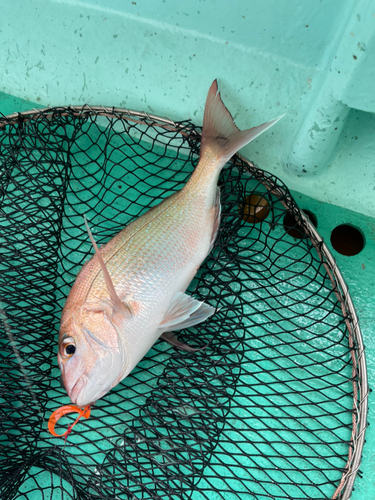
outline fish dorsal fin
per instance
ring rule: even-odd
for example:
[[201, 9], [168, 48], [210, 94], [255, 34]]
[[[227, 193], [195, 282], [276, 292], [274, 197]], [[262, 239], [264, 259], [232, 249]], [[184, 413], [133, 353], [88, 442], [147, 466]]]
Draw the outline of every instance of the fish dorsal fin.
[[215, 312], [215, 308], [209, 305], [195, 299], [181, 292], [177, 292], [173, 298], [166, 312], [162, 321], [159, 326], [161, 333], [171, 330], [179, 330], [193, 326], [204, 321]]
[[127, 316], [132, 315], [132, 310], [130, 306], [121, 301], [121, 300], [117, 294], [107, 268], [91, 232], [85, 214], [84, 217], [85, 225], [89, 236], [102, 270], [107, 290], [111, 299], [100, 299], [105, 303], [111, 307], [114, 313], [118, 313]]

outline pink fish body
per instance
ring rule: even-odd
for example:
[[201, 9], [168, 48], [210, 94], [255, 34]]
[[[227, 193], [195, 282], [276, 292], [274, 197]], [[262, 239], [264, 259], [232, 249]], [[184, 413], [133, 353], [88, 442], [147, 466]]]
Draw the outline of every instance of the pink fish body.
[[61, 318], [58, 359], [65, 388], [72, 402], [82, 406], [95, 402], [127, 376], [157, 340], [164, 334], [166, 339], [178, 347], [188, 348], [167, 332], [189, 327], [203, 321], [215, 312], [215, 308], [196, 300], [184, 293], [203, 261], [210, 252], [220, 221], [220, 198], [217, 184], [220, 170], [236, 151], [273, 125], [279, 118], [252, 129], [241, 131], [236, 127], [229, 112], [223, 104], [215, 81], [209, 90], [205, 108], [200, 160], [192, 176], [182, 190], [174, 194], [127, 226], [99, 250], [88, 231], [97, 253], [81, 269], [69, 294]]

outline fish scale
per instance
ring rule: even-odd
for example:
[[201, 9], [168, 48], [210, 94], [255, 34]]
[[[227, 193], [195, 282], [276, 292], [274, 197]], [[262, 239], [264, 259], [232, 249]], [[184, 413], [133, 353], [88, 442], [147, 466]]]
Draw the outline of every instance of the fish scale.
[[[103, 249], [103, 257], [116, 289], [119, 295], [147, 293], [145, 289], [140, 290], [138, 286], [139, 281], [146, 282], [151, 279], [160, 285], [165, 281], [178, 277], [184, 281], [183, 273], [189, 274], [189, 268], [197, 268], [207, 253], [211, 238], [213, 219], [212, 214], [203, 210], [202, 203], [185, 203], [182, 211], [181, 206], [187, 196], [181, 196], [179, 200], [172, 204], [165, 211], [163, 203], [158, 206], [158, 212], [151, 221], [146, 222], [142, 231], [134, 231], [131, 224], [121, 232], [116, 245]], [[87, 298], [100, 295], [108, 296], [104, 279], [100, 272], [100, 265], [97, 261], [97, 274], [91, 285]], [[173, 231], [175, 227], [179, 228]]]

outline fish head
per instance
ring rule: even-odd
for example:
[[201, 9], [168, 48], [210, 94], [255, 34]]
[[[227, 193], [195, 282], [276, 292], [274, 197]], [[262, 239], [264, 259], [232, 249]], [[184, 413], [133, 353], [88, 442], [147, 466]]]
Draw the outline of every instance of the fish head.
[[88, 311], [78, 314], [73, 314], [68, 321], [62, 321], [59, 338], [58, 360], [62, 375], [62, 383], [72, 402], [80, 407], [93, 403], [102, 397], [121, 380], [127, 367], [126, 348], [121, 339], [118, 329], [103, 311]]

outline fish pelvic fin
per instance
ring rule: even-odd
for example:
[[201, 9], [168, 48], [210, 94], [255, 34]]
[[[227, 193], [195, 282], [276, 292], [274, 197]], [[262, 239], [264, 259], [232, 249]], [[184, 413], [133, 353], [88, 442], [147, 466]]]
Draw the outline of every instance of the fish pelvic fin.
[[95, 250], [96, 255], [100, 264], [103, 275], [108, 293], [109, 293], [110, 299], [100, 299], [102, 302], [102, 309], [104, 310], [109, 307], [112, 309], [112, 314], [116, 313], [125, 316], [131, 316], [133, 313], [131, 307], [122, 301], [118, 296], [107, 268], [102, 256], [93, 237], [92, 233], [87, 222], [86, 216], [84, 214], [84, 220], [86, 228], [92, 244]]
[[171, 330], [173, 331], [190, 327], [202, 322], [215, 313], [215, 308], [203, 302], [197, 300], [181, 292], [177, 292], [173, 298], [169, 306], [159, 327], [161, 333]]
[[191, 327], [204, 321], [213, 314], [216, 312], [215, 308], [203, 302], [197, 300], [181, 292], [177, 292], [171, 301], [163, 319], [159, 326], [160, 337], [175, 347], [182, 350], [190, 352], [197, 352], [208, 346], [201, 348], [193, 348], [189, 345], [181, 341], [173, 334], [171, 330], [178, 330]]
[[217, 79], [212, 84], [209, 90], [206, 101], [204, 113], [201, 147], [200, 158], [203, 157], [207, 149], [212, 148], [219, 151], [220, 163], [221, 167], [241, 148], [256, 138], [280, 120], [284, 115], [256, 127], [241, 131], [235, 124], [232, 116], [224, 104], [218, 91]]

